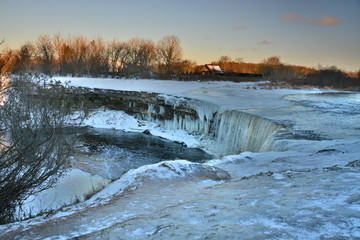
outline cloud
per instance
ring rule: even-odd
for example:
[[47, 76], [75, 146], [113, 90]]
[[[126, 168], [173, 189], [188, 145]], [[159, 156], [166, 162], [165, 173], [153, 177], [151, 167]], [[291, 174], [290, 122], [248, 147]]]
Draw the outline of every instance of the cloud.
[[268, 40], [264, 40], [260, 42], [260, 44], [267, 45], [273, 44], [272, 43], [272, 42]]
[[280, 19], [280, 21], [285, 23], [290, 22], [294, 22], [298, 23], [305, 22], [315, 25], [320, 26], [333, 26], [337, 25], [341, 23], [341, 20], [334, 17], [328, 16], [324, 16], [319, 20], [314, 18], [304, 19], [296, 12], [291, 12], [293, 13], [288, 13], [283, 15]]
[[236, 26], [235, 24], [235, 29], [241, 31], [247, 29], [247, 26], [246, 25], [238, 24]]
[[301, 22], [302, 20], [300, 16], [297, 12], [291, 12], [293, 13], [289, 13], [282, 16], [281, 19], [282, 22]]
[[330, 16], [323, 16], [320, 20], [312, 19], [307, 19], [308, 22], [314, 25], [323, 26], [333, 26], [337, 25], [341, 23], [341, 20], [338, 19]]

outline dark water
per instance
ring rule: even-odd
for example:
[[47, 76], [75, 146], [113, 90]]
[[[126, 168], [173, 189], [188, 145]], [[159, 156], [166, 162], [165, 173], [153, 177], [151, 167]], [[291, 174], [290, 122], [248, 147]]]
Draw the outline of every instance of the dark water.
[[87, 171], [94, 174], [100, 175], [104, 177], [114, 179], [119, 177], [128, 170], [137, 168], [141, 166], [155, 163], [167, 160], [183, 159], [194, 162], [203, 162], [214, 157], [198, 148], [188, 148], [181, 143], [177, 143], [158, 137], [141, 133], [124, 132], [120, 130], [88, 128], [82, 131], [79, 137], [87, 151], [89, 158], [88, 167]]

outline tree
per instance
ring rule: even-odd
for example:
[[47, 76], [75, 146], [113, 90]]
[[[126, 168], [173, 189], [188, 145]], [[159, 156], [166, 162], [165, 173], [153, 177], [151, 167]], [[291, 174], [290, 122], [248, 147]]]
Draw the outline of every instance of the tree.
[[20, 72], [22, 73], [31, 71], [31, 69], [35, 55], [35, 47], [30, 43], [26, 43], [19, 48], [21, 49], [17, 52], [17, 56], [18, 60], [16, 64], [16, 72]]
[[7, 51], [3, 51], [0, 55], [0, 75], [3, 74], [7, 74], [13, 72], [15, 68], [16, 62], [16, 57], [13, 51], [11, 50], [5, 50]]
[[270, 80], [282, 80], [280, 79], [279, 78], [279, 73], [282, 65], [280, 61], [280, 57], [276, 56], [272, 56], [274, 57], [269, 57], [268, 59], [264, 60], [262, 66], [261, 64], [260, 70], [264, 77], [268, 78]]
[[166, 77], [170, 77], [174, 72], [176, 66], [180, 61], [181, 63], [182, 55], [182, 51], [180, 39], [177, 36], [171, 35], [170, 36], [166, 36], [159, 40], [156, 47], [157, 48], [157, 52], [159, 64], [159, 68], [160, 74], [164, 75]]
[[47, 35], [42, 35], [37, 39], [36, 44], [36, 51], [38, 58], [40, 70], [41, 73], [46, 73], [44, 74], [50, 75], [53, 73], [54, 53], [54, 47], [52, 43], [51, 38]]
[[121, 69], [126, 61], [129, 52], [127, 44], [116, 40], [112, 40], [108, 45], [106, 52], [107, 57], [109, 66], [108, 67], [109, 71], [113, 74], [120, 72]]
[[218, 61], [219, 62], [214, 62], [214, 64], [218, 64], [224, 72], [234, 72], [232, 59], [228, 56], [221, 56]]
[[46, 84], [44, 79], [29, 77], [29, 75], [18, 75], [12, 78], [8, 86], [1, 84], [0, 94], [5, 97], [0, 106], [0, 213], [0, 224], [14, 220], [15, 207], [20, 206], [29, 195], [47, 188], [51, 186], [59, 175], [64, 171], [69, 162], [69, 156], [72, 150], [72, 142], [70, 138], [65, 135], [63, 126], [68, 114], [71, 110], [71, 106], [66, 97], [66, 87], [59, 84]]
[[181, 67], [180, 72], [182, 74], [190, 74], [194, 73], [197, 65], [195, 61], [187, 60], [183, 60], [180, 64], [180, 69]]
[[280, 57], [276, 56], [272, 56], [274, 57], [269, 57], [268, 59], [264, 60], [264, 64], [269, 65], [279, 65], [281, 64]]
[[88, 58], [89, 60], [88, 53], [88, 46], [89, 44], [87, 39], [81, 36], [76, 36], [78, 37], [74, 37], [69, 40], [69, 53], [70, 57], [69, 59], [69, 63], [71, 67], [71, 72], [75, 75], [81, 75], [86, 73], [86, 62]]
[[220, 63], [218, 64], [226, 64], [231, 62], [233, 60], [228, 56], [222, 56], [220, 57], [218, 62]]
[[148, 77], [152, 69], [153, 64], [156, 59], [156, 54], [155, 45], [153, 41], [139, 38], [134, 38], [127, 42], [128, 52], [127, 56], [126, 61], [123, 62], [125, 66], [126, 75], [130, 76], [143, 77]]
[[106, 58], [106, 54], [104, 41], [99, 37], [98, 39], [92, 40], [88, 46], [88, 52], [87, 57], [88, 55], [87, 64], [87, 74], [93, 76], [98, 76], [98, 75], [106, 73], [108, 71], [107, 66], [108, 66]]
[[239, 57], [236, 57], [235, 60], [236, 63], [240, 64], [244, 62], [243, 58]]

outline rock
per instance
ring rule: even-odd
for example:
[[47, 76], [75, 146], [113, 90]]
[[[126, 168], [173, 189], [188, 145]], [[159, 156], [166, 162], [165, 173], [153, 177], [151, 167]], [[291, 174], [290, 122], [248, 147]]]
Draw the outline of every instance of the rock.
[[142, 132], [143, 133], [147, 135], [152, 135], [150, 131], [150, 130], [147, 129]]
[[334, 149], [323, 149], [321, 150], [320, 150], [314, 153], [315, 154], [324, 154], [328, 155], [333, 154], [338, 154], [343, 153], [341, 154], [345, 153], [345, 152]]
[[360, 159], [358, 160], [357, 160], [350, 162], [345, 166], [347, 167], [360, 167]]
[[360, 204], [360, 194], [354, 194], [350, 196], [346, 201], [346, 203], [351, 204]]

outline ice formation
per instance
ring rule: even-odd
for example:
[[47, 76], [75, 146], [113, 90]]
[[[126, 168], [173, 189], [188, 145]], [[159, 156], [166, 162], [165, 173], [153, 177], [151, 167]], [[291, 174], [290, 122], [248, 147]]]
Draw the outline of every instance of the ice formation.
[[[181, 129], [193, 134], [201, 136], [203, 146], [212, 152], [221, 155], [237, 154], [246, 151], [260, 152], [272, 150], [277, 133], [285, 130], [284, 126], [278, 124], [270, 120], [237, 110], [222, 110], [218, 105], [198, 100], [188, 99], [166, 96], [166, 104], [171, 105], [174, 110], [186, 107], [188, 112], [184, 111], [175, 111], [173, 115], [172, 119], [164, 119], [165, 110], [161, 107], [157, 109], [154, 104], [148, 104], [147, 121], [155, 122], [163, 128], [172, 130]], [[190, 112], [192, 109], [194, 113]]]

